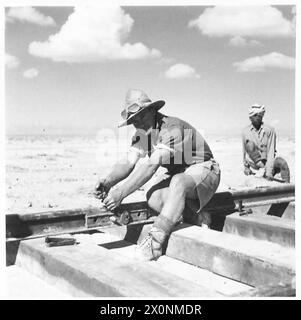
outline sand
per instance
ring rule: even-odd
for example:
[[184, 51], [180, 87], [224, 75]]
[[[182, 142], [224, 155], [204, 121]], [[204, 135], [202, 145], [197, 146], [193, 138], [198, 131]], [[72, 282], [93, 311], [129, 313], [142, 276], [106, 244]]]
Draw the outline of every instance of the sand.
[[[102, 140], [92, 136], [88, 137], [68, 136], [15, 136], [6, 138], [6, 175], [7, 213], [16, 213], [23, 214], [34, 212], [93, 206], [99, 205], [99, 200], [95, 199], [92, 193], [98, 177], [107, 175], [116, 157], [110, 151], [111, 142], [107, 140]], [[242, 164], [241, 141], [239, 137], [227, 138], [208, 137], [207, 140], [217, 161], [220, 165], [222, 174], [219, 190], [226, 190], [230, 188], [238, 188], [250, 186], [278, 184], [274, 182], [268, 182], [264, 179], [244, 176]], [[295, 150], [295, 141], [289, 138], [283, 137], [278, 140], [277, 150], [279, 154], [287, 160], [291, 170], [292, 182], [294, 182]], [[144, 200], [146, 191], [152, 184], [152, 179], [143, 187], [124, 201]], [[121, 153], [126, 149], [127, 141], [123, 141], [124, 148]], [[159, 169], [156, 175], [162, 173], [165, 169]]]

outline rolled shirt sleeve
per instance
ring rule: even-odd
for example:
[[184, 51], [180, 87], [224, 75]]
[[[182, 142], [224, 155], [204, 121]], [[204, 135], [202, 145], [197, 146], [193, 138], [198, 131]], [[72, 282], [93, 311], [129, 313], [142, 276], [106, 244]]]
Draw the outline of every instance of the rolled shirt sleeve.
[[136, 152], [141, 158], [146, 156], [148, 148], [148, 143], [147, 136], [144, 135], [138, 131], [137, 131], [133, 137], [132, 136], [131, 144], [129, 150], [133, 152]]

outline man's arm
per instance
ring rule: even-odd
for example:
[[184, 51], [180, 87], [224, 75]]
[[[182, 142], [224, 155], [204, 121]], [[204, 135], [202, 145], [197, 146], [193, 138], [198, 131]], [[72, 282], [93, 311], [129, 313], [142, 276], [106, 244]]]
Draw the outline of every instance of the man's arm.
[[270, 132], [268, 138], [267, 149], [267, 153], [266, 172], [266, 176], [268, 177], [272, 177], [274, 160], [275, 159], [276, 147], [276, 133], [274, 129], [272, 128]]
[[140, 157], [139, 153], [130, 149], [126, 157], [115, 164], [108, 175], [99, 179], [95, 187], [95, 196], [100, 199], [104, 199], [111, 188], [119, 182], [128, 177], [134, 168]]
[[146, 183], [154, 174], [157, 170], [160, 165], [166, 157], [170, 157], [170, 151], [163, 149], [156, 149], [153, 153], [149, 159], [146, 163], [142, 164], [134, 171], [129, 176], [126, 182], [117, 188], [111, 190], [108, 196], [104, 201], [104, 203], [109, 210], [112, 210], [119, 206], [121, 202], [124, 198], [138, 189]]
[[105, 179], [109, 183], [110, 187], [114, 186], [115, 185], [129, 176], [129, 175], [133, 170], [140, 157], [138, 153], [134, 151], [129, 151], [126, 157], [117, 162], [112, 168], [110, 172]]
[[250, 166], [246, 159], [246, 140], [244, 132], [242, 132], [242, 147], [243, 159], [244, 173], [245, 175], [249, 175], [253, 172], [250, 170]]
[[243, 132], [242, 134], [242, 145], [243, 159], [243, 163], [244, 167], [246, 163], [246, 155], [245, 140], [245, 136]]

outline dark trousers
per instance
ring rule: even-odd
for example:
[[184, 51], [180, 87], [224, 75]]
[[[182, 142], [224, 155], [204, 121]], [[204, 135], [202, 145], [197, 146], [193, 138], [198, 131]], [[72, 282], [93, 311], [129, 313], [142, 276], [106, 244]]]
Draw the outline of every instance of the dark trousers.
[[[279, 173], [280, 173], [281, 177], [284, 181], [289, 183], [290, 181], [290, 170], [286, 160], [280, 157], [276, 157], [274, 160], [272, 174], [274, 176]], [[266, 160], [265, 159], [261, 159], [261, 155], [259, 151], [254, 143], [250, 141], [249, 140], [246, 144], [246, 151], [253, 162], [256, 164], [261, 160], [264, 164], [265, 165], [266, 164]]]

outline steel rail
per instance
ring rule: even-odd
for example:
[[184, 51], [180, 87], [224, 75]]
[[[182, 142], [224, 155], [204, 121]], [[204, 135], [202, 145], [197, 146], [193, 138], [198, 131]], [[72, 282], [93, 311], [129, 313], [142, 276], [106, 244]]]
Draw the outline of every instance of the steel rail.
[[[151, 214], [146, 201], [142, 201], [131, 203], [125, 203], [120, 206], [117, 211], [113, 213], [102, 208], [91, 207], [67, 210], [61, 210], [24, 214], [6, 214], [6, 238], [20, 238], [38, 234], [47, 234], [51, 233], [64, 232], [64, 230], [94, 227], [109, 225], [113, 224], [112, 219], [117, 224], [128, 224], [136, 221], [147, 220]], [[212, 213], [228, 214], [244, 208], [260, 205], [261, 206], [278, 203], [288, 203], [294, 201], [295, 185], [289, 184], [272, 187], [267, 187], [249, 188], [241, 190], [231, 190], [224, 192], [217, 192], [204, 209]]]

